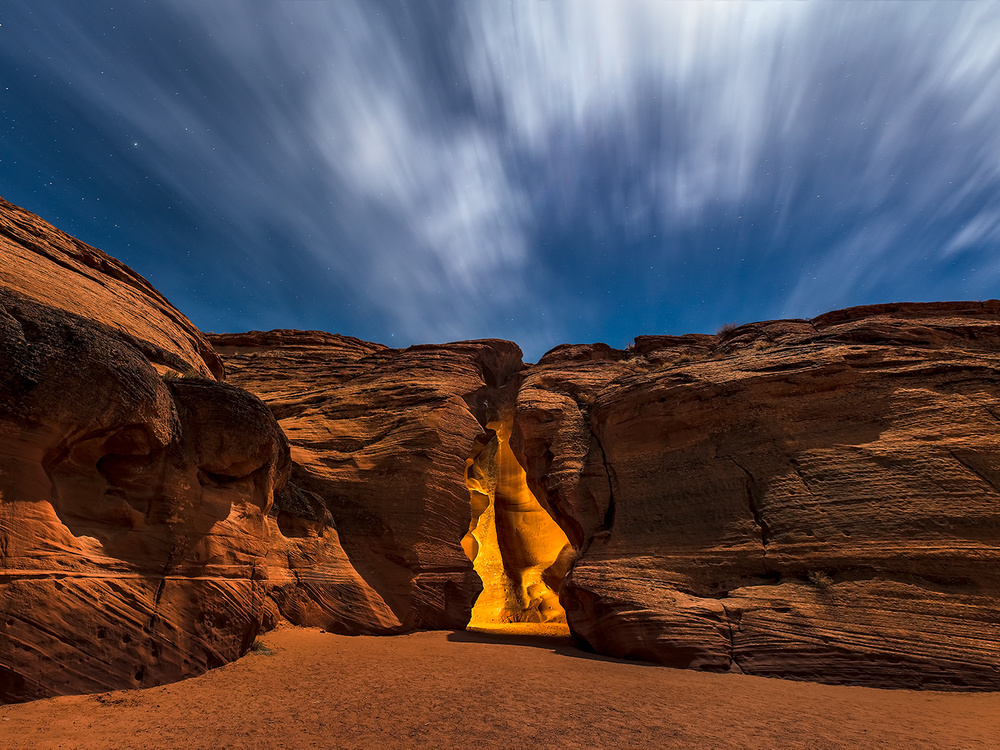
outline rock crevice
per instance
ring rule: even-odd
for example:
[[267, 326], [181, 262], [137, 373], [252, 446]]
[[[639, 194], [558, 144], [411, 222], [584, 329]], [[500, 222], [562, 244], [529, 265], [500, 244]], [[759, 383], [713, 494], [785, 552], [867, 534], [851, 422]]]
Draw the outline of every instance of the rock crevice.
[[[591, 438], [599, 453], [601, 462], [607, 481], [607, 504], [603, 518], [592, 537], [591, 541], [599, 535], [604, 538], [611, 534], [614, 528], [615, 512], [615, 501], [614, 482], [604, 447], [599, 436], [593, 427], [588, 405], [581, 405], [581, 412], [584, 422], [590, 434]], [[586, 551], [586, 547], [581, 550], [581, 555]]]
[[756, 526], [759, 530], [761, 543], [766, 569], [766, 562], [767, 548], [771, 534], [769, 526], [758, 505], [758, 501], [755, 495], [755, 479], [748, 469], [731, 456], [726, 457], [745, 475], [745, 493], [748, 509]]

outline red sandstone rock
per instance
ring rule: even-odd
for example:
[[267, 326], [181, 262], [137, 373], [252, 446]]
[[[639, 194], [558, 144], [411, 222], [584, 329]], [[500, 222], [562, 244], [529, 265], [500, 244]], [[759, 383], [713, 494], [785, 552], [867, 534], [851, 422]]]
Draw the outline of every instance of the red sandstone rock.
[[37, 302], [105, 325], [129, 340], [162, 371], [167, 368], [222, 379], [223, 371], [221, 362], [200, 331], [143, 278], [118, 260], [64, 233], [33, 214], [0, 198], [0, 287], [19, 293]]
[[[0, 701], [156, 684], [189, 676], [239, 657], [250, 646], [263, 617], [268, 539], [265, 520], [275, 491], [284, 485], [289, 471], [288, 444], [272, 416], [256, 396], [208, 378], [222, 373], [221, 363], [198, 331], [133, 272], [8, 204], [0, 204], [0, 643]], [[156, 368], [206, 376], [163, 378]]]
[[[526, 472], [527, 487], [563, 528], [573, 548], [543, 572], [548, 584], [568, 566], [560, 597], [575, 636], [601, 653], [696, 668], [892, 687], [1000, 688], [1000, 451], [996, 437], [1000, 411], [1000, 302], [879, 305], [833, 312], [812, 320], [772, 321], [741, 326], [720, 336], [640, 336], [628, 351], [600, 344], [559, 346], [526, 370], [516, 345], [498, 340], [396, 349], [322, 332], [276, 331], [211, 337], [238, 387], [216, 382], [224, 370], [204, 337], [132, 270], [7, 203], [0, 203], [0, 700], [153, 684], [192, 675], [243, 654], [260, 627], [281, 618], [347, 633], [393, 633], [420, 627], [462, 628], [481, 586], [461, 545], [474, 519], [466, 471], [492, 472], [481, 464], [491, 423], [513, 421], [509, 447]], [[516, 514], [503, 532], [507, 565], [520, 561], [517, 524], [533, 514]], [[168, 370], [204, 377], [163, 379]]]
[[626, 352], [557, 349], [528, 372], [521, 390], [515, 442], [532, 482], [563, 526], [573, 530], [583, 553], [564, 583], [562, 598], [573, 632], [601, 653], [648, 659], [671, 665], [816, 680], [899, 687], [1000, 688], [1000, 445], [996, 439], [1000, 406], [1000, 303], [995, 302], [880, 306], [829, 313], [813, 321], [776, 321], [742, 326], [720, 340], [670, 361], [660, 351]]
[[[461, 545], [470, 523], [470, 497], [465, 478], [466, 464], [489, 417], [491, 396], [522, 367], [520, 348], [505, 341], [469, 342], [395, 350], [345, 337], [310, 332], [275, 331], [210, 337], [225, 359], [231, 381], [261, 396], [269, 405], [292, 444], [294, 483], [318, 500], [313, 517], [313, 552], [281, 558], [280, 568], [310, 583], [275, 596], [281, 614], [296, 624], [319, 625], [338, 632], [384, 632], [422, 628], [464, 628], [481, 586]], [[345, 576], [359, 576], [366, 589], [352, 594], [355, 606], [338, 605], [337, 582]], [[300, 524], [302, 516], [278, 499], [278, 523]], [[317, 539], [324, 534], [338, 535], [344, 551]], [[292, 550], [300, 550], [302, 542], [290, 538], [284, 543]]]

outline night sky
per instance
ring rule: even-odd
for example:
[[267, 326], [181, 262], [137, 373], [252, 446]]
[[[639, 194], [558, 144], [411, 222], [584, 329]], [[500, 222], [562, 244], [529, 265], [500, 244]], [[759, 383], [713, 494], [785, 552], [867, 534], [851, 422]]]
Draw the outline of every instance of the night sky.
[[246, 0], [6, 0], [0, 7], [0, 194], [127, 263], [147, 278], [204, 331], [286, 328], [321, 328], [396, 346], [482, 337], [515, 339], [532, 361], [557, 343], [604, 341], [623, 348], [636, 334], [713, 332], [725, 323], [815, 315], [838, 307], [880, 302], [1000, 297], [1000, 2], [919, 2], [697, 3], [609, 0], [359, 0], [266, 2]]

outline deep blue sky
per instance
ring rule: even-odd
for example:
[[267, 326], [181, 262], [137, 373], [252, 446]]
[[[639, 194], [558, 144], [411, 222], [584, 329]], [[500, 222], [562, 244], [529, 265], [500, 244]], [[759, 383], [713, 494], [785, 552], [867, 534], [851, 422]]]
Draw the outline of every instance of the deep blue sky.
[[638, 333], [712, 332], [724, 323], [811, 315], [850, 305], [899, 300], [980, 299], [1000, 296], [1000, 2], [695, 3], [612, 0], [358, 0], [271, 2], [244, 0], [6, 0], [0, 8], [0, 194], [133, 266], [205, 331], [316, 327], [395, 345], [495, 336], [517, 340], [531, 361], [557, 343], [603, 341], [623, 347]]

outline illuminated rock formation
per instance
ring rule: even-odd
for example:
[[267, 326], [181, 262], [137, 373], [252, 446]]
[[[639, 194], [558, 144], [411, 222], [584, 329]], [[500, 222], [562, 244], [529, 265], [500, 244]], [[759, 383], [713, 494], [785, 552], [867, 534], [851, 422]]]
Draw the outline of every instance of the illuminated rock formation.
[[1000, 689], [1000, 302], [887, 305], [837, 311], [815, 319], [752, 323], [720, 336], [638, 336], [633, 347], [564, 345], [525, 368], [516, 344], [494, 340], [395, 349], [322, 332], [276, 331], [211, 337], [228, 370], [201, 334], [131, 269], [0, 200], [0, 701], [154, 684], [198, 673], [244, 654], [259, 629], [283, 619], [346, 633], [398, 633], [416, 628], [527, 627], [571, 634], [597, 652], [684, 667], [881, 686]]
[[[482, 585], [461, 545], [470, 523], [470, 501], [465, 479], [466, 457], [483, 434], [491, 395], [522, 368], [520, 349], [506, 341], [482, 341], [394, 350], [349, 338], [314, 332], [274, 332], [211, 337], [227, 364], [230, 381], [258, 394], [270, 405], [291, 442], [295, 482], [318, 502], [317, 518], [328, 512], [327, 528], [336, 527], [345, 555], [336, 561], [310, 555], [287, 561], [288, 569], [301, 577], [301, 562], [310, 561], [310, 590], [290, 589], [313, 600], [308, 618], [277, 601], [281, 614], [298, 624], [319, 624], [339, 632], [383, 632], [424, 628], [465, 628]], [[340, 596], [323, 578], [354, 569], [369, 586], [369, 602], [359, 608], [332, 608]], [[392, 616], [372, 623], [371, 597]]]
[[[308, 489], [313, 502], [312, 534], [338, 533], [345, 549], [328, 559], [321, 545], [307, 554], [270, 556], [271, 580], [281, 575], [287, 583], [272, 593], [281, 615], [297, 624], [317, 625], [340, 632], [394, 632], [418, 627], [463, 628], [471, 621], [477, 628], [504, 623], [534, 623], [536, 631], [566, 633], [565, 619], [555, 591], [571, 558], [565, 536], [526, 487], [523, 473], [508, 445], [515, 390], [504, 386], [522, 367], [520, 351], [510, 342], [483, 341], [395, 350], [345, 337], [315, 332], [276, 331], [212, 336], [234, 382], [262, 396], [270, 404], [292, 444], [295, 486]], [[358, 569], [367, 587], [363, 603], [344, 608], [336, 582]], [[310, 513], [281, 511], [293, 524]], [[303, 543], [286, 536], [281, 543], [296, 550]]]
[[602, 347], [559, 347], [525, 374], [512, 443], [527, 470], [529, 485], [544, 498], [582, 553], [561, 589], [572, 633], [601, 653], [654, 660], [668, 665], [890, 687], [1000, 688], [1000, 443], [996, 440], [1000, 414], [1000, 302], [857, 307], [806, 321], [776, 321], [742, 326], [723, 338], [640, 338], [629, 352]]
[[526, 484], [525, 472], [509, 447], [512, 413], [502, 420], [488, 423], [485, 446], [480, 443], [467, 463], [467, 478], [473, 514], [469, 533], [462, 543], [484, 585], [473, 609], [469, 626], [476, 629], [495, 629], [514, 623], [535, 625], [534, 632], [568, 634], [565, 613], [558, 600], [558, 590], [573, 558], [573, 551], [564, 533], [539, 503]]

